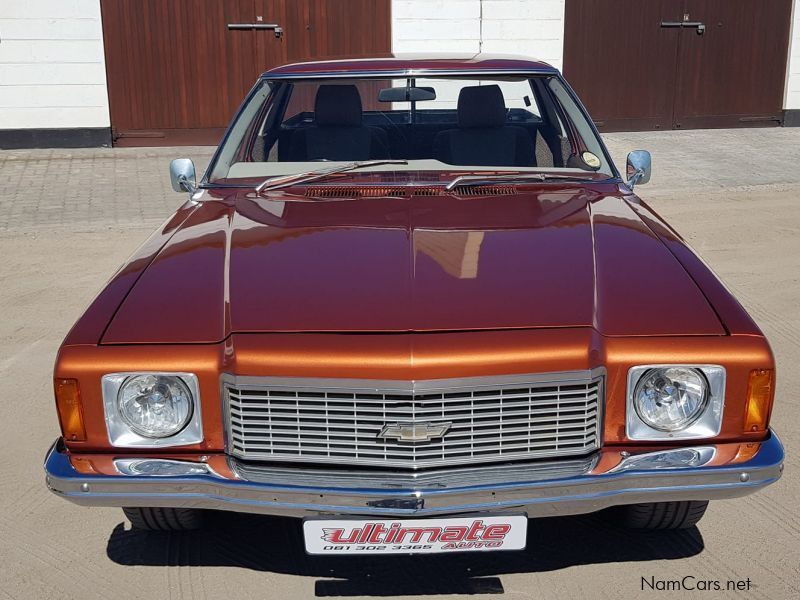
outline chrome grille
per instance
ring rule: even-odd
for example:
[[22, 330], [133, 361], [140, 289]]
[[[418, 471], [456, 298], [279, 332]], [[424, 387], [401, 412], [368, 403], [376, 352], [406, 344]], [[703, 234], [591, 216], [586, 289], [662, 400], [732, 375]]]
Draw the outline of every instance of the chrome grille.
[[502, 464], [418, 470], [390, 470], [367, 468], [345, 470], [325, 468], [319, 466], [294, 468], [239, 461], [234, 458], [230, 458], [230, 466], [237, 476], [246, 481], [265, 484], [333, 488], [363, 488], [392, 490], [416, 488], [421, 489], [448, 489], [478, 486], [490, 481], [494, 484], [555, 480], [588, 474], [596, 465], [600, 454], [595, 452], [588, 456], [529, 462], [522, 464]]
[[[599, 448], [603, 394], [601, 373], [588, 371], [539, 375], [410, 382], [359, 380], [332, 380], [227, 377], [223, 383], [228, 453], [246, 460], [282, 461], [419, 468], [531, 458], [583, 455]], [[451, 424], [443, 438], [413, 442], [378, 437], [385, 424]]]

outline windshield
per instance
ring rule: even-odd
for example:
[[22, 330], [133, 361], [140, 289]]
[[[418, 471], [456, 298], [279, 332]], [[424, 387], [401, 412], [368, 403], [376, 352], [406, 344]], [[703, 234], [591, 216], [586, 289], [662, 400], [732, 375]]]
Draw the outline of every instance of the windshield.
[[597, 134], [560, 79], [555, 76], [501, 76], [487, 79], [485, 75], [479, 78], [459, 77], [375, 79], [296, 79], [263, 80], [252, 92], [232, 126], [208, 172], [210, 183], [242, 179], [277, 177], [326, 169], [358, 161], [382, 161], [367, 168], [372, 171], [541, 172], [590, 177], [614, 177], [614, 169]]

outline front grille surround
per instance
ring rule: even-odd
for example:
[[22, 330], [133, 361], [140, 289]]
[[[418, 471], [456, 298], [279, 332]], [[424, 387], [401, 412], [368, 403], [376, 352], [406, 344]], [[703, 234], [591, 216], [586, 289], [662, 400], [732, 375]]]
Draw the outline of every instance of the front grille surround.
[[[241, 460], [252, 461], [330, 464], [417, 469], [518, 460], [582, 456], [601, 448], [606, 372], [601, 368], [593, 370], [539, 374], [418, 381], [401, 381], [223, 376], [222, 389], [227, 453]], [[403, 442], [376, 437], [385, 424], [399, 422], [452, 423], [442, 439], [420, 442]]]

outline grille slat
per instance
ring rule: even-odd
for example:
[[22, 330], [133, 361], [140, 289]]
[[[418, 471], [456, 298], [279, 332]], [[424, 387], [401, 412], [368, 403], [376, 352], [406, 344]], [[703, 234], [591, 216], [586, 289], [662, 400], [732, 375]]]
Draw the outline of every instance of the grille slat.
[[[519, 439], [525, 439], [531, 441], [539, 439], [540, 437], [549, 438], [557, 434], [563, 439], [572, 436], [585, 436], [586, 427], [576, 426], [571, 428], [547, 429], [539, 429], [540, 435], [536, 437], [531, 436], [528, 429], [523, 428], [507, 429], [500, 429], [489, 431], [471, 432], [467, 431], [457, 432], [450, 431], [446, 437], [446, 444], [454, 444], [463, 440], [475, 439], [479, 441], [503, 436], [503, 442]], [[330, 441], [335, 442], [343, 440], [364, 441], [375, 440], [376, 431], [351, 434], [346, 433], [334, 434], [327, 434], [323, 432], [306, 432], [302, 434], [303, 439], [311, 441]], [[277, 431], [273, 428], [254, 430], [249, 433], [252, 442], [269, 436], [273, 438], [301, 438], [298, 433], [290, 431]], [[407, 446], [409, 442], [401, 442], [390, 440], [380, 440], [379, 444]], [[415, 442], [419, 444], [433, 445], [433, 442]], [[241, 439], [235, 435], [233, 439]], [[518, 437], [513, 437], [518, 434], [523, 434]]]
[[[590, 424], [596, 415], [596, 411], [587, 414], [586, 420], [581, 414], [580, 418], [555, 420], [556, 419], [534, 419], [530, 420], [518, 419], [503, 422], [502, 427], [505, 431], [511, 428], [527, 431], [546, 431], [558, 428], [567, 428]], [[314, 421], [307, 424], [305, 428], [305, 435], [310, 433], [333, 436], [351, 432], [365, 432], [374, 437], [382, 427], [383, 423], [367, 424], [360, 421], [358, 429], [351, 425], [324, 423]], [[290, 424], [279, 421], [247, 420], [248, 433], [254, 434], [261, 431], [268, 432], [275, 430], [290, 430]], [[447, 438], [457, 437], [463, 429], [466, 435], [473, 430], [481, 434], [485, 431], [495, 431], [486, 429], [495, 425], [492, 423], [485, 424], [478, 422], [472, 427], [455, 421], [448, 432]]]
[[[586, 390], [571, 390], [560, 393], [556, 391], [546, 392], [537, 391], [535, 388], [529, 392], [516, 392], [512, 394], [487, 394], [481, 391], [463, 394], [449, 393], [445, 394], [414, 396], [414, 401], [421, 404], [431, 402], [456, 403], [471, 399], [483, 401], [512, 400], [516, 398], [524, 400], [540, 398], [549, 398], [565, 400], [572, 398], [576, 401], [584, 400], [587, 396]], [[341, 405], [348, 405], [345, 401], [359, 398], [360, 402], [365, 405], [374, 404], [378, 405], [383, 403], [386, 399], [402, 401], [406, 397], [401, 397], [397, 394], [353, 394], [343, 398], [343, 394], [313, 397], [309, 396], [303, 397], [308, 404], [336, 404], [335, 399], [332, 403], [331, 398], [340, 400]], [[274, 392], [270, 393], [245, 393], [231, 389], [230, 394], [231, 398], [237, 400], [265, 400], [271, 403], [282, 403], [288, 405], [294, 405], [294, 399], [298, 396], [288, 396]]]
[[[412, 452], [416, 458], [436, 457], [441, 454], [441, 449], [435, 449], [427, 450], [409, 449], [407, 453], [394, 451], [387, 452], [377, 448], [372, 450], [361, 451], [361, 457], [380, 456], [384, 454], [406, 460]], [[276, 452], [281, 451], [296, 453], [299, 457], [311, 453], [326, 453], [325, 447], [322, 443], [314, 447], [300, 449], [298, 445], [285, 443], [270, 445], [271, 450]], [[511, 444], [504, 448], [503, 459], [510, 453], [526, 452], [531, 448], [539, 448], [548, 447], [544, 441], [533, 445], [525, 444]], [[588, 445], [583, 440], [575, 440], [564, 443], [569, 446], [584, 451]], [[482, 452], [495, 453], [495, 449], [475, 444], [474, 453]], [[334, 451], [340, 451], [349, 452], [349, 446], [344, 445], [340, 446], [333, 446]], [[250, 449], [266, 448], [268, 446], [255, 444]]]
[[[587, 404], [597, 400], [597, 396], [589, 396], [580, 401], [572, 401], [565, 403], [554, 401], [545, 403], [535, 402], [528, 403], [512, 402], [501, 402], [505, 410], [517, 409], [523, 413], [529, 410], [540, 413], [547, 412], [567, 411], [582, 412]], [[430, 407], [421, 402], [415, 408], [415, 414], [419, 415], [427, 413], [440, 414], [456, 414], [463, 412], [471, 414], [475, 410], [499, 410], [501, 403], [488, 404], [477, 402], [467, 402], [464, 406]], [[253, 415], [266, 412], [274, 414], [294, 414], [298, 409], [282, 405], [276, 406], [272, 404], [260, 402], [251, 404], [247, 402], [233, 401], [230, 409], [242, 415]], [[304, 413], [311, 415], [316, 414], [352, 414], [352, 407], [324, 407], [315, 404], [303, 406], [300, 410]], [[367, 418], [371, 415], [377, 419], [383, 417], [386, 411], [386, 407], [379, 408], [358, 406], [358, 412]], [[391, 412], [406, 414], [405, 407], [400, 403], [386, 402], [391, 408]]]
[[[476, 410], [468, 412], [444, 412], [443, 416], [441, 410], [434, 414], [426, 412], [416, 414], [416, 420], [446, 420], [453, 423], [464, 420], [472, 422], [490, 419], [507, 419], [526, 416], [530, 419], [560, 421], [564, 418], [569, 419], [577, 417], [583, 419], [588, 417], [587, 410], [582, 408], [573, 410], [552, 410], [526, 413], [523, 409], [504, 412], [500, 411], [493, 412]], [[273, 412], [269, 413], [260, 411], [232, 414], [232, 418], [242, 423], [262, 422], [289, 422], [297, 419], [296, 414]], [[353, 414], [334, 413], [328, 415], [313, 413], [297, 413], [310, 422], [326, 420], [334, 423], [352, 418]], [[365, 424], [377, 423], [383, 426], [386, 420], [396, 419], [408, 420], [410, 416], [400, 412], [386, 410], [385, 417], [369, 418], [360, 413], [360, 421]], [[262, 417], [272, 417], [266, 419]]]
[[[379, 389], [370, 387], [368, 381], [347, 388], [327, 379], [317, 387], [302, 380], [303, 385], [294, 386], [269, 379], [225, 382], [226, 422], [230, 453], [246, 460], [285, 460], [314, 463], [332, 462], [363, 465], [420, 468], [525, 458], [572, 456], [590, 453], [600, 446], [600, 419], [603, 393], [601, 377], [571, 379], [562, 377], [550, 382], [544, 375], [531, 376], [532, 382], [503, 383], [503, 379], [470, 387], [462, 379], [449, 388], [445, 382], [434, 390], [405, 391], [395, 386]], [[393, 423], [451, 424], [443, 438], [424, 441], [408, 442], [378, 437], [384, 426]]]
[[[554, 411], [562, 408], [566, 410], [573, 408], [577, 411], [583, 411], [586, 403], [597, 399], [596, 396], [564, 402], [540, 402], [502, 401], [503, 410], [511, 409], [530, 410], [542, 412], [550, 410]], [[499, 405], [480, 402], [465, 402], [463, 406], [427, 406], [423, 403], [416, 407], [416, 414], [420, 415], [426, 413], [436, 414], [440, 413], [447, 414], [470, 411], [474, 408], [480, 409], [495, 408]], [[232, 410], [242, 413], [252, 414], [260, 409], [267, 409], [273, 411], [293, 412], [298, 409], [282, 405], [276, 406], [268, 402], [246, 402], [236, 401], [231, 406]], [[325, 406], [324, 404], [311, 403], [301, 408], [302, 412], [310, 414], [318, 413], [323, 414], [342, 412], [352, 412], [351, 408]], [[358, 407], [359, 415], [376, 415], [382, 418], [387, 408], [368, 405]]]
[[436, 488], [440, 489], [480, 485], [490, 480], [495, 483], [548, 480], [586, 474], [596, 466], [598, 457], [594, 456], [542, 461], [520, 465], [494, 465], [477, 467], [473, 466], [419, 471], [378, 470], [370, 469], [347, 471], [311, 467], [287, 469], [257, 463], [232, 461], [233, 470], [246, 481], [276, 485], [284, 485], [335, 488], [363, 487], [395, 491], [399, 488]]

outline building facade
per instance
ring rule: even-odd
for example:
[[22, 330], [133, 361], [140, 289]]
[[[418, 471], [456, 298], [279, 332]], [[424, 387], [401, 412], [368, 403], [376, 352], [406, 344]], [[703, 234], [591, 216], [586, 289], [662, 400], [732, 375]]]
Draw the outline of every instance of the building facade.
[[[0, 0], [0, 147], [136, 145], [213, 143], [246, 89], [260, 71], [280, 63], [312, 57], [393, 52], [437, 52], [522, 54], [542, 59], [563, 70], [603, 130], [741, 126], [800, 125], [800, 0], [661, 0], [645, 3], [640, 0], [297, 0], [291, 3], [263, 0]], [[226, 72], [227, 88], [212, 107], [196, 92], [220, 79], [219, 72]], [[228, 24], [260, 25], [247, 32], [228, 28]], [[703, 89], [690, 88], [695, 80], [702, 80]], [[648, 93], [651, 101], [636, 103]]]

